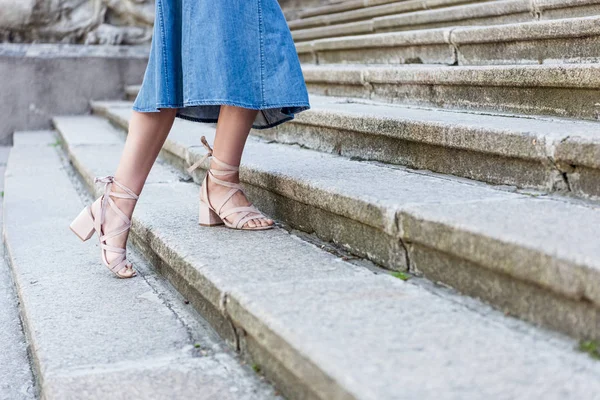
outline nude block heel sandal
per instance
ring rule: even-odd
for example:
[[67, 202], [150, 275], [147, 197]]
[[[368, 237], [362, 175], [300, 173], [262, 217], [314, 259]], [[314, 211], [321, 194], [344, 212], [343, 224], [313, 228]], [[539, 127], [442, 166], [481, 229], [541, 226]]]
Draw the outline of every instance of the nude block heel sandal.
[[[221, 169], [210, 168], [207, 172], [202, 184], [200, 197], [199, 224], [203, 226], [209, 226], [224, 225], [228, 228], [242, 230], [265, 230], [274, 228], [274, 225], [253, 227], [244, 226], [247, 222], [253, 219], [267, 219], [260, 211], [253, 206], [238, 207], [234, 207], [223, 209], [224, 205], [231, 199], [233, 195], [239, 191], [243, 192], [240, 184], [225, 181], [217, 178], [217, 176], [224, 176], [234, 174], [239, 171], [239, 167], [229, 165], [213, 156], [213, 151], [203, 135], [201, 140], [208, 153], [187, 169], [190, 174], [201, 165], [209, 156]], [[230, 187], [230, 189], [218, 206], [214, 208], [209, 199], [207, 184], [210, 175], [211, 181], [222, 186]], [[234, 214], [238, 214], [231, 224], [225, 218]]]
[[[124, 279], [134, 277], [136, 273], [131, 264], [126, 257], [126, 249], [108, 245], [106, 241], [129, 230], [131, 226], [131, 221], [118, 207], [111, 197], [134, 200], [137, 201], [138, 197], [135, 193], [124, 185], [118, 182], [111, 176], [100, 178], [95, 178], [96, 183], [100, 182], [105, 184], [105, 191], [98, 206], [94, 207], [95, 203], [90, 206], [86, 206], [72, 222], [69, 228], [83, 241], [87, 241], [97, 231], [100, 243], [102, 260], [105, 266], [118, 277]], [[110, 232], [103, 232], [102, 227], [108, 205], [115, 212], [116, 216], [122, 220], [122, 224], [117, 228]], [[117, 257], [109, 263], [106, 256], [107, 252], [118, 253]], [[118, 186], [125, 192], [113, 192], [111, 189], [114, 183]]]

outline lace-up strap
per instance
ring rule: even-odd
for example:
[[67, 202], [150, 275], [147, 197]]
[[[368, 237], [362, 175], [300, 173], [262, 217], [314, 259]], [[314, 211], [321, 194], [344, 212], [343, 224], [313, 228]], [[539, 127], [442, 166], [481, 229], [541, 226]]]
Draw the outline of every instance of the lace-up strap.
[[[101, 200], [100, 207], [100, 214], [99, 218], [94, 218], [95, 229], [99, 233], [100, 239], [100, 243], [103, 254], [103, 260], [105, 264], [113, 273], [117, 274], [129, 264], [126, 257], [126, 249], [108, 245], [106, 241], [127, 231], [131, 228], [131, 220], [121, 211], [112, 198], [112, 197], [124, 199], [138, 200], [139, 196], [130, 189], [116, 180], [113, 176], [99, 177], [95, 179], [95, 183], [105, 183], [104, 193]], [[109, 232], [104, 232], [102, 229], [107, 209], [108, 205], [119, 218], [123, 222], [121, 226]], [[106, 251], [119, 254], [116, 258], [108, 264], [105, 253]], [[125, 192], [112, 192], [112, 186], [114, 183]]]
[[[253, 219], [267, 218], [253, 206], [249, 206], [233, 207], [229, 209], [223, 210], [224, 207], [234, 194], [239, 191], [243, 191], [240, 184], [230, 182], [219, 179], [215, 176], [225, 176], [237, 172], [239, 168], [231, 166], [225, 163], [213, 156], [212, 160], [218, 165], [222, 166], [225, 168], [230, 168], [230, 170], [225, 170], [209, 169], [208, 174], [210, 177], [211, 181], [222, 186], [229, 187], [231, 188], [221, 200], [219, 205], [212, 208], [216, 211], [220, 218], [224, 219], [234, 214], [238, 214], [230, 224], [237, 229], [241, 229], [247, 222]], [[207, 201], [211, 207], [212, 206], [208, 198], [207, 192], [206, 191]]]
[[[230, 227], [238, 229], [242, 229], [247, 222], [254, 219], [267, 219], [264, 215], [253, 206], [233, 207], [229, 209], [223, 210], [225, 206], [238, 191], [244, 192], [240, 184], [227, 181], [219, 178], [240, 172], [239, 171], [239, 166], [233, 166], [219, 159], [213, 155], [213, 150], [207, 142], [203, 135], [201, 140], [207, 152], [201, 159], [188, 168], [188, 172], [192, 172], [201, 165], [210, 157], [215, 166], [220, 168], [209, 168], [202, 186], [202, 190], [201, 201], [205, 202], [208, 208], [214, 211], [223, 223]], [[214, 183], [231, 189], [229, 190], [216, 207], [211, 204], [208, 194], [208, 178]], [[230, 215], [237, 214], [231, 224], [224, 219]]]

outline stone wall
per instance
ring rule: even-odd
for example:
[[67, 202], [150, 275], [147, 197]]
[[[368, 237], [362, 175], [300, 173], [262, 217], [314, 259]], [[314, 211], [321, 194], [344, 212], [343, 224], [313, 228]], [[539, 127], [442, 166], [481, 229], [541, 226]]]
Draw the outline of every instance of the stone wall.
[[13, 131], [50, 128], [50, 117], [63, 114], [81, 114], [89, 112], [89, 100], [116, 99], [123, 98], [125, 85], [139, 84], [142, 80], [146, 65], [148, 51], [147, 47], [131, 46], [95, 46], [40, 44], [6, 44], [0, 44], [0, 116], [0, 144], [11, 144]]

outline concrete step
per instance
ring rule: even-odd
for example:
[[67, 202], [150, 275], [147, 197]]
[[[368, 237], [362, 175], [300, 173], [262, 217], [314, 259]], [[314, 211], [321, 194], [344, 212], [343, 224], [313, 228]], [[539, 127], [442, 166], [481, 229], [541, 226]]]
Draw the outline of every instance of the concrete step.
[[397, 2], [400, 0], [347, 0], [340, 3], [323, 5], [316, 7], [311, 7], [303, 9], [298, 15], [299, 19], [311, 18], [317, 16], [341, 12], [378, 5]]
[[329, 5], [342, 4], [350, 0], [278, 0], [278, 2], [283, 11], [284, 14], [288, 20], [292, 20], [300, 18], [301, 13], [305, 10]]
[[374, 33], [420, 30], [446, 27], [469, 26], [477, 25], [481, 26], [528, 22], [552, 19], [561, 19], [573, 17], [597, 16], [600, 11], [600, 0], [502, 0], [498, 1], [460, 5], [449, 7], [402, 13], [346, 23], [302, 29], [292, 31], [292, 35], [295, 41], [299, 42], [331, 37], [336, 37]]
[[490, 1], [488, 0], [405, 0], [392, 2], [387, 1], [388, 4], [372, 5], [358, 9], [325, 15], [321, 15], [313, 17], [294, 20], [288, 23], [291, 30], [305, 29], [320, 26], [332, 25], [370, 19], [377, 17], [438, 8], [442, 8], [457, 5], [477, 2]]
[[[32, 373], [27, 354], [27, 344], [19, 316], [18, 301], [14, 288], [14, 284], [8, 266], [5, 261], [3, 246], [0, 246], [0, 341], [2, 348], [0, 355], [0, 399], [5, 400], [19, 399], [26, 400], [35, 399], [35, 387]], [[0, 146], [0, 193], [2, 197], [0, 201], [0, 225], [2, 222], [2, 205], [4, 194], [4, 179], [5, 169], [10, 147]]]
[[[391, 270], [410, 271], [454, 287], [467, 294], [482, 298], [512, 314], [579, 337], [600, 338], [600, 249], [595, 240], [600, 232], [600, 208], [596, 205], [500, 190], [478, 183], [363, 162], [275, 143], [269, 144], [251, 136], [247, 146], [241, 178], [246, 184], [248, 192], [259, 208], [297, 229], [317, 235]], [[200, 135], [206, 135], [210, 143], [214, 135], [213, 128], [183, 121], [177, 121], [164, 148], [165, 159], [182, 168], [199, 159], [203, 152], [198, 144]], [[131, 103], [95, 103], [94, 109], [110, 118], [113, 123], [126, 128], [131, 114]], [[90, 127], [95, 122], [99, 132], [107, 123], [99, 118], [82, 122]], [[68, 132], [63, 120], [56, 120], [58, 130]], [[193, 176], [199, 183], [203, 175], [199, 173]]]
[[598, 44], [600, 40], [600, 17], [589, 17], [476, 27], [449, 28], [385, 33], [322, 39], [306, 42], [297, 43], [296, 46], [301, 62], [319, 64], [403, 64], [407, 63], [461, 65], [525, 64], [572, 63], [598, 63], [600, 59]]
[[303, 72], [309, 90], [312, 94], [362, 98], [399, 104], [526, 114], [549, 115], [597, 120], [600, 110], [600, 64], [529, 65], [519, 66], [466, 66], [454, 67], [435, 65], [371, 65], [303, 65]]
[[[260, 380], [249, 367], [242, 367], [233, 353], [176, 293], [130, 248], [130, 256], [142, 276], [131, 280], [119, 280], [101, 265], [99, 247], [81, 243], [67, 227], [89, 199], [76, 189], [77, 181], [59, 147], [57, 137], [50, 132], [17, 132], [7, 167], [4, 203], [4, 244], [17, 289], [22, 315], [42, 399], [244, 399], [275, 399], [274, 389]], [[148, 192], [163, 179], [176, 179], [177, 173], [165, 170], [152, 173], [148, 186]], [[103, 141], [102, 150], [112, 154], [119, 148], [120, 141], [115, 138]]]
[[440, 109], [414, 108], [362, 102], [356, 99], [346, 99], [311, 96], [311, 110], [298, 114], [295, 119], [274, 129], [253, 131], [255, 135], [280, 143], [297, 144], [308, 148], [363, 160], [371, 160], [455, 175], [499, 185], [509, 185], [588, 198], [600, 199], [600, 126], [598, 122], [551, 118], [528, 118], [511, 115], [496, 115], [452, 112]]
[[[174, 178], [148, 185], [134, 215], [133, 237], [143, 250], [161, 265], [160, 271], [190, 298], [198, 299], [199, 307], [224, 337], [232, 337], [235, 345], [292, 399], [397, 399], [400, 392], [404, 398], [435, 399], [478, 398], [486, 397], [520, 399], [541, 398], [581, 398], [600, 391], [600, 363], [572, 351], [574, 344], [566, 339], [532, 327], [417, 278], [404, 281], [377, 270], [368, 269], [304, 241], [282, 229], [254, 233], [197, 226], [198, 186]], [[252, 175], [251, 170], [269, 166], [278, 176], [264, 177], [272, 190], [280, 191], [293, 184], [292, 171], [298, 171], [317, 197], [327, 187], [341, 196], [343, 192], [364, 190], [370, 193], [360, 198], [379, 202], [376, 206], [357, 209], [355, 215], [369, 213], [375, 218], [370, 222], [380, 224], [387, 201], [378, 195], [384, 190], [397, 198], [399, 179], [409, 177], [401, 172], [377, 167], [376, 183], [383, 190], [371, 191], [374, 168], [306, 150], [263, 144], [251, 138], [242, 175], [246, 179]], [[56, 117], [54, 122], [60, 130], [65, 150], [87, 183], [116, 165], [122, 145], [109, 145], [122, 134], [101, 117]], [[183, 151], [198, 150], [199, 134], [210, 134], [210, 127], [177, 120], [167, 149], [177, 146]], [[543, 208], [549, 202], [463, 186], [461, 190], [465, 196], [488, 193], [487, 202], [498, 203], [508, 196], [519, 202], [534, 201]], [[410, 193], [420, 192], [418, 181], [428, 178], [415, 175]], [[325, 207], [334, 205], [336, 198], [334, 194], [329, 200], [313, 198]], [[397, 183], [390, 191], [385, 189], [389, 177]], [[454, 195], [448, 192], [445, 207], [449, 206]], [[164, 176], [162, 165], [156, 165], [154, 170]], [[122, 116], [126, 119], [128, 109], [121, 107]], [[313, 218], [310, 212], [303, 215], [305, 220]], [[278, 199], [274, 207], [284, 207]]]

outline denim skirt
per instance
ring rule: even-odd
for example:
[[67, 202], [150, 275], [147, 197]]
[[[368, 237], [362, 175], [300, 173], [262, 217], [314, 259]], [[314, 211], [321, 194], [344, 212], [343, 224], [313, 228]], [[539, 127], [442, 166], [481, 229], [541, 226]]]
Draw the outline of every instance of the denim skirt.
[[158, 112], [160, 108], [178, 108], [177, 116], [188, 120], [204, 122], [217, 122], [221, 104], [259, 110], [253, 127], [258, 129], [272, 127], [293, 118], [294, 114], [309, 108], [308, 96], [295, 46], [285, 19], [277, 0], [156, 0], [156, 16], [149, 60], [141, 88], [132, 108], [139, 112]]

